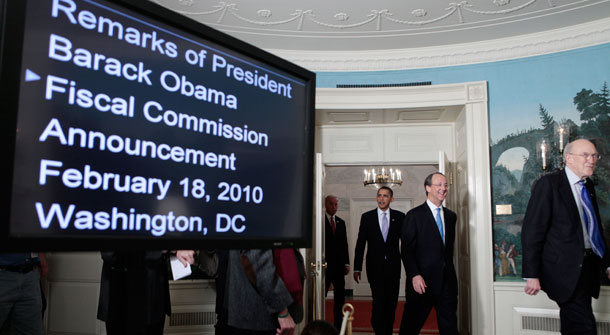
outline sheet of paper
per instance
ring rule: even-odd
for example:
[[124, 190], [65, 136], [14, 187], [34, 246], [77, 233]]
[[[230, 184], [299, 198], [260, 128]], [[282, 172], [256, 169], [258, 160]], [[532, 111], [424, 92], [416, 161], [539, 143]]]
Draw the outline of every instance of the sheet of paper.
[[170, 262], [174, 281], [185, 277], [191, 275], [192, 271], [190, 265], [189, 265], [185, 267], [176, 256], [170, 256]]

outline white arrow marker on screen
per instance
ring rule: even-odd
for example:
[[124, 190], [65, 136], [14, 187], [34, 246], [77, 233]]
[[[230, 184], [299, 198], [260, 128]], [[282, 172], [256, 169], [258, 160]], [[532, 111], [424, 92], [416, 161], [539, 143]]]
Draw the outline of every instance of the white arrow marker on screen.
[[32, 71], [28, 69], [26, 69], [25, 77], [25, 81], [28, 82], [33, 81], [40, 80], [40, 76], [35, 73]]

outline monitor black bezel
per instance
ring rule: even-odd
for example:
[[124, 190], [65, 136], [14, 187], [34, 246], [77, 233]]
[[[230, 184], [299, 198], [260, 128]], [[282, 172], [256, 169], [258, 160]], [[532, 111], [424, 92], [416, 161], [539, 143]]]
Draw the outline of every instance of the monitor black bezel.
[[22, 46], [25, 29], [24, 19], [27, 2], [32, 0], [0, 0], [0, 95], [2, 103], [2, 121], [5, 157], [2, 164], [8, 175], [3, 179], [3, 188], [5, 196], [3, 222], [0, 226], [0, 251], [77, 251], [100, 250], [160, 250], [222, 248], [258, 248], [289, 247], [308, 248], [312, 247], [313, 215], [314, 153], [315, 115], [315, 73], [301, 67], [252, 45], [147, 0], [95, 0], [102, 2], [112, 3], [124, 8], [137, 12], [148, 18], [171, 26], [222, 46], [304, 80], [306, 84], [305, 124], [302, 130], [306, 139], [304, 147], [300, 149], [303, 156], [303, 170], [306, 174], [300, 178], [306, 194], [301, 194], [303, 211], [301, 218], [295, 218], [291, 225], [300, 220], [301, 228], [301, 236], [295, 239], [243, 238], [203, 239], [183, 238], [155, 238], [151, 237], [133, 238], [120, 237], [108, 238], [93, 237], [81, 238], [60, 238], [56, 237], [34, 238], [14, 236], [10, 234], [9, 224], [11, 216], [11, 201], [17, 125], [18, 102], [22, 60]]

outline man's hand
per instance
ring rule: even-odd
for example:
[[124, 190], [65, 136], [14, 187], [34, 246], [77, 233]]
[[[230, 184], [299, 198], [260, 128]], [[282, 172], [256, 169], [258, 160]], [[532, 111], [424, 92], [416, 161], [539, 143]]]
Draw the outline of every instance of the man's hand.
[[350, 271], [350, 267], [349, 265], [345, 265], [344, 274], [344, 275], [348, 275]]
[[185, 268], [190, 264], [194, 264], [194, 251], [192, 250], [177, 250], [176, 255], [177, 259], [183, 264]]
[[425, 281], [421, 275], [418, 275], [412, 278], [412, 283], [414, 291], [418, 293], [419, 294], [424, 294], [426, 290], [427, 287]]
[[526, 294], [531, 295], [536, 295], [541, 289], [540, 282], [538, 278], [529, 278], [531, 279], [527, 279], [526, 286], [524, 290]]
[[357, 284], [358, 282], [359, 284], [361, 277], [361, 272], [359, 271], [354, 271], [353, 276], [353, 277]]
[[[296, 327], [296, 325], [293, 319], [289, 314], [288, 310], [286, 309], [285, 309], [279, 313], [278, 316], [278, 322], [280, 327], [276, 329], [276, 334], [279, 335], [290, 335], [294, 334], [294, 331]], [[285, 315], [288, 314], [288, 316], [286, 317], [279, 317], [279, 315]]]

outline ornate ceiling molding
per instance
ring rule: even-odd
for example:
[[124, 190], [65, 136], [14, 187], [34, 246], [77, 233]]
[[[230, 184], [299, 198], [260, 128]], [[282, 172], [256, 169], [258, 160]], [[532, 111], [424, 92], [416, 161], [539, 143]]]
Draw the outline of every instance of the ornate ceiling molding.
[[514, 37], [478, 42], [432, 47], [400, 49], [365, 51], [323, 51], [267, 49], [269, 51], [313, 71], [322, 72], [402, 70], [422, 68], [428, 68], [463, 65], [507, 60], [559, 52], [602, 44], [610, 43], [610, 18], [570, 27]]
[[[272, 26], [276, 29], [288, 31], [315, 31], [311, 28], [317, 26], [329, 30], [347, 30], [357, 28], [364, 28], [359, 31], [384, 31], [384, 23], [392, 23], [404, 26], [424, 26], [450, 19], [456, 16], [460, 24], [465, 24], [464, 11], [481, 16], [504, 16], [508, 14], [514, 15], [536, 3], [544, 3], [547, 11], [553, 7], [574, 6], [574, 2], [586, 3], [591, 0], [572, 1], [559, 6], [555, 5], [555, 0], [523, 0], [521, 4], [512, 5], [510, 0], [492, 0], [492, 4], [498, 7], [508, 7], [500, 10], [491, 10], [479, 9], [480, 3], [476, 6], [467, 1], [449, 2], [445, 5], [440, 7], [444, 12], [431, 19], [420, 19], [428, 15], [431, 9], [418, 8], [412, 9], [410, 14], [414, 19], [407, 19], [408, 13], [396, 12], [388, 8], [376, 8], [370, 9], [361, 18], [354, 18], [358, 22], [341, 24], [318, 18], [316, 11], [312, 8], [293, 8], [288, 16], [275, 20], [271, 18], [274, 14], [272, 10], [267, 8], [253, 9], [244, 13], [239, 4], [221, 1], [213, 6], [199, 0], [150, 0], [172, 9], [177, 12], [205, 23], [223, 25], [232, 17], [245, 27], [267, 29]], [[330, 16], [337, 21], [346, 21], [351, 18], [344, 10]], [[305, 23], [312, 23], [315, 25], [305, 25]], [[201, 11], [200, 7], [208, 9]], [[478, 17], [476, 21], [483, 20]]]

